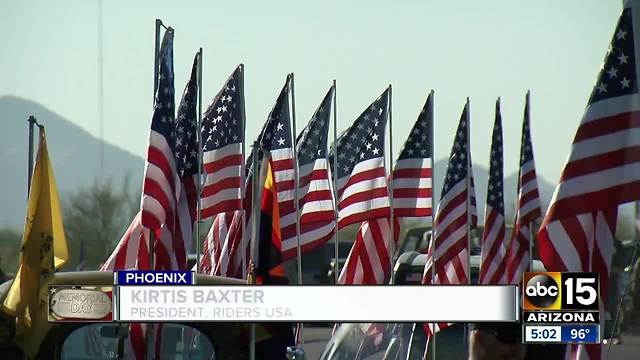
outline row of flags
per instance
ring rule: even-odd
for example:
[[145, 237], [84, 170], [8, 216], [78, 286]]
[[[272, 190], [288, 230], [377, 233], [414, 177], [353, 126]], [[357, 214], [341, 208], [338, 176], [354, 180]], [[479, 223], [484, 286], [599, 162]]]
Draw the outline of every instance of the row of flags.
[[[640, 133], [636, 130], [640, 125], [640, 95], [638, 91], [637, 35], [633, 24], [640, 14], [640, 0], [627, 0], [625, 4], [601, 69], [573, 143], [570, 154], [536, 237], [539, 256], [547, 271], [592, 271], [600, 274], [602, 300], [607, 298], [609, 273], [613, 254], [618, 205], [640, 200], [640, 159], [637, 155], [640, 144]], [[504, 207], [502, 189], [502, 150], [501, 119], [498, 102], [496, 106], [496, 119], [492, 137], [491, 160], [484, 231], [482, 237], [482, 255], [479, 281], [483, 283], [503, 282], [518, 283], [531, 258], [530, 244], [534, 239], [535, 222], [542, 214], [540, 206], [531, 141], [529, 111], [530, 105], [528, 95], [523, 126], [516, 216], [513, 233], [506, 254], [496, 250], [496, 240], [504, 230]], [[464, 280], [467, 273], [461, 270], [460, 254], [467, 251], [459, 240], [464, 238], [463, 232], [453, 236], [472, 206], [466, 194], [466, 208], [456, 206], [455, 195], [463, 192], [470, 187], [469, 182], [461, 186], [462, 178], [469, 179], [469, 174], [452, 171], [453, 159], [461, 155], [456, 149], [468, 147], [464, 131], [465, 123], [463, 115], [458, 131], [462, 144], [454, 143], [441, 200], [436, 215], [434, 229], [436, 234], [429, 255], [436, 255], [434, 276], [425, 268], [425, 280], [432, 283]], [[567, 347], [566, 359], [601, 359], [604, 355], [601, 344], [592, 345], [572, 344]], [[430, 335], [450, 324], [428, 324], [424, 329]], [[440, 257], [437, 251], [444, 246], [447, 262], [438, 265]], [[472, 220], [462, 224], [467, 231], [473, 226]], [[458, 181], [450, 183], [449, 174]], [[465, 164], [461, 165], [460, 170], [465, 171]], [[448, 235], [442, 240], [442, 232]], [[458, 189], [453, 195], [451, 188]]]
[[[391, 88], [385, 89], [339, 137], [330, 149], [326, 148], [330, 107], [334, 106], [335, 88], [331, 88], [301, 134], [293, 140], [291, 103], [293, 76], [289, 75], [255, 143], [258, 159], [244, 156], [244, 109], [242, 65], [237, 68], [201, 118], [200, 129], [189, 99], [196, 100], [187, 87], [174, 118], [172, 32], [168, 30], [161, 46], [159, 78], [147, 156], [141, 211], [124, 239], [132, 244], [118, 249], [146, 249], [150, 246], [145, 231], [153, 235], [154, 263], [139, 252], [134, 264], [115, 260], [128, 252], [114, 253], [110, 263], [131, 267], [148, 266], [158, 269], [184, 269], [192, 228], [197, 218], [214, 217], [213, 225], [202, 247], [201, 272], [244, 278], [249, 267], [266, 279], [279, 273], [273, 271], [283, 261], [298, 254], [298, 230], [301, 252], [314, 250], [334, 235], [335, 231], [353, 223], [361, 226], [338, 282], [346, 284], [381, 284], [389, 282], [399, 218], [434, 215], [432, 240], [427, 251], [428, 260], [422, 281], [427, 284], [469, 284], [469, 234], [478, 221], [470, 147], [470, 105], [467, 100], [455, 136], [436, 212], [432, 212], [433, 95], [429, 97], [390, 173], [385, 170], [385, 128], [390, 116]], [[635, 154], [638, 140], [636, 112], [640, 109], [632, 18], [637, 10], [637, 1], [629, 1], [625, 6], [604, 65], [575, 138], [572, 151], [537, 237], [539, 256], [548, 270], [599, 271], [605, 281], [610, 267], [618, 204], [640, 199], [636, 186], [640, 177]], [[542, 214], [537, 186], [530, 130], [529, 99], [527, 95], [522, 131], [516, 217], [512, 234], [506, 234], [504, 207], [502, 127], [499, 100], [492, 136], [489, 179], [481, 247], [480, 283], [517, 283], [529, 265], [536, 221]], [[202, 150], [204, 160], [199, 215], [197, 191], [197, 155]], [[256, 235], [249, 231], [255, 215], [261, 219]], [[432, 334], [449, 324], [431, 324], [425, 328]], [[251, 258], [251, 243], [258, 243], [259, 251]], [[254, 205], [252, 192], [259, 188], [261, 196]], [[197, 148], [197, 130], [202, 140], [202, 149]]]
[[[332, 238], [336, 230], [352, 224], [361, 224], [354, 245], [340, 277], [339, 283], [384, 283], [389, 281], [400, 219], [406, 217], [430, 217], [432, 213], [433, 94], [429, 95], [389, 175], [385, 166], [385, 133], [391, 99], [391, 87], [385, 89], [339, 137], [331, 149], [326, 148], [336, 86], [331, 87], [308, 123], [293, 142], [291, 103], [293, 76], [289, 75], [256, 141], [259, 165], [267, 157], [277, 204], [278, 240], [273, 244], [279, 253], [278, 262], [293, 258], [300, 252], [312, 251]], [[198, 128], [196, 111], [198, 56], [194, 61], [190, 78], [174, 117], [173, 30], [165, 32], [159, 55], [158, 84], [150, 132], [140, 213], [135, 218], [116, 250], [103, 266], [105, 270], [145, 266], [157, 269], [184, 269], [191, 244], [191, 235], [196, 220], [213, 217], [213, 224], [203, 244], [200, 271], [211, 274], [245, 278], [251, 260], [258, 266], [259, 259], [250, 259], [253, 177], [261, 174], [250, 156], [245, 160], [243, 65], [237, 67], [204, 113]], [[434, 271], [425, 272], [425, 283], [467, 283], [469, 279], [467, 263], [469, 238], [466, 223], [477, 224], [477, 210], [469, 146], [469, 106], [467, 102], [458, 127], [434, 224], [434, 237], [427, 254], [435, 261]], [[522, 263], [528, 263], [529, 253], [514, 255], [506, 249], [528, 249], [529, 245], [517, 248], [528, 233], [516, 230], [509, 245], [504, 229], [504, 216], [501, 129], [498, 103], [492, 149], [485, 232], [482, 237], [483, 253], [481, 283], [506, 282], [509, 272], [505, 271], [516, 258]], [[523, 173], [531, 190], [524, 198], [539, 204], [534, 169], [533, 174]], [[523, 160], [528, 154], [533, 165], [527, 115], [523, 131]], [[198, 174], [198, 157], [202, 152], [202, 173]], [[511, 279], [518, 279], [518, 271], [514, 270]]]
[[[343, 284], [387, 284], [401, 218], [432, 215], [433, 95], [428, 98], [390, 174], [386, 173], [384, 162], [384, 129], [389, 119], [391, 88], [386, 89], [341, 135], [331, 149], [326, 148], [330, 107], [335, 107], [335, 87], [331, 88], [301, 134], [293, 141], [291, 103], [293, 76], [289, 75], [256, 142], [258, 159], [244, 157], [244, 109], [242, 65], [236, 69], [204, 114], [199, 128], [196, 114], [199, 56], [195, 59], [191, 74], [177, 109], [174, 102], [173, 29], [166, 30], [159, 54], [158, 81], [146, 159], [141, 208], [102, 270], [137, 269], [186, 269], [186, 256], [190, 251], [193, 227], [198, 218], [214, 217], [214, 223], [205, 242], [200, 271], [243, 278], [251, 261], [263, 283], [277, 279], [279, 262], [296, 255], [298, 227], [302, 238], [301, 246], [309, 251], [329, 240], [336, 230], [358, 222], [360, 227], [339, 281]], [[624, 8], [556, 190], [537, 234], [538, 253], [548, 271], [594, 271], [600, 273], [602, 298], [606, 300], [607, 280], [611, 265], [618, 204], [640, 200], [639, 111], [637, 44], [633, 23], [640, 13], [640, 0], [628, 0]], [[68, 258], [56, 187], [42, 130], [29, 197], [19, 269], [1, 309], [16, 317], [16, 341], [33, 357], [46, 333], [46, 285], [53, 273], [64, 265]], [[516, 219], [512, 235], [506, 234], [504, 214], [502, 125], [499, 100], [493, 130], [479, 283], [517, 283], [530, 260], [536, 220], [541, 216], [530, 130], [529, 99], [527, 95], [522, 131]], [[468, 100], [455, 133], [440, 200], [434, 214], [433, 239], [429, 245], [423, 282], [429, 284], [461, 284], [469, 282], [469, 231], [478, 224], [469, 138], [470, 121]], [[138, 358], [144, 358], [147, 335], [162, 336], [162, 325], [150, 329], [145, 324], [131, 324], [127, 345]], [[602, 353], [599, 345], [571, 345], [567, 357], [599, 359]], [[247, 231], [253, 216], [259, 216], [261, 225], [255, 236]], [[449, 324], [427, 324], [426, 331], [432, 335]], [[250, 241], [260, 243], [256, 259], [250, 259]], [[259, 206], [253, 206], [254, 181], [260, 189]], [[198, 168], [200, 152], [204, 158], [202, 175]]]

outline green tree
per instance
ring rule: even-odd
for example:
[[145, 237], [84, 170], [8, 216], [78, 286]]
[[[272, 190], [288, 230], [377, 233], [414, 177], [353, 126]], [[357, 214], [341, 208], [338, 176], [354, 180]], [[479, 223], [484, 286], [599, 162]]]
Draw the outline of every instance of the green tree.
[[13, 228], [4, 228], [0, 230], [0, 284], [6, 274], [6, 276], [14, 275], [17, 270], [20, 253], [21, 241], [21, 233]]
[[66, 266], [66, 270], [74, 270], [78, 265], [80, 261], [84, 260], [83, 269], [88, 270], [96, 269], [103, 263], [113, 250], [138, 209], [138, 197], [130, 193], [128, 181], [125, 181], [121, 190], [117, 191], [113, 189], [111, 181], [101, 182], [96, 181], [92, 186], [68, 195], [63, 202], [62, 208], [65, 230], [70, 256], [69, 262]]

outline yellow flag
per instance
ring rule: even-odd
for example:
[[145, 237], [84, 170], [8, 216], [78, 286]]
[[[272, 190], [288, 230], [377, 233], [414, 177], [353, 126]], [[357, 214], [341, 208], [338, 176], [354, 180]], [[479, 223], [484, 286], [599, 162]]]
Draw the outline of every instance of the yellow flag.
[[30, 358], [34, 357], [49, 328], [47, 317], [47, 287], [50, 276], [68, 261], [68, 252], [59, 205], [57, 190], [48, 155], [44, 129], [40, 129], [39, 147], [33, 171], [21, 247], [21, 252], [18, 271], [2, 307], [5, 312], [16, 317], [16, 342]]

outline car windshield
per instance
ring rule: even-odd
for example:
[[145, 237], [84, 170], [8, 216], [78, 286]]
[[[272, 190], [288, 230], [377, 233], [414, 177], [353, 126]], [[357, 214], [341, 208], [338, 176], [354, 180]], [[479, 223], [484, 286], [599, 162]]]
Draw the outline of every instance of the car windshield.
[[[93, 324], [80, 327], [73, 331], [66, 337], [62, 347], [61, 360], [100, 359], [136, 359], [135, 353], [143, 352], [147, 354], [144, 358], [167, 359], [204, 359], [211, 360], [215, 359], [214, 349], [207, 336], [192, 327], [180, 324], [165, 323], [159, 324], [130, 324], [124, 323], [116, 324]], [[136, 338], [137, 331], [141, 328], [146, 328], [147, 333], [146, 338]], [[146, 344], [146, 339], [150, 340], [147, 346], [136, 344]]]

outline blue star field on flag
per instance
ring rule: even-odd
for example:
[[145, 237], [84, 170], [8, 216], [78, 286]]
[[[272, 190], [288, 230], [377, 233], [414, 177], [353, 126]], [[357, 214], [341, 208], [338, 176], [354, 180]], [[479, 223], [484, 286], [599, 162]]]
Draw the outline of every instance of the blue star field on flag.
[[468, 118], [467, 114], [468, 110], [468, 106], [466, 104], [457, 129], [453, 147], [451, 153], [448, 164], [443, 186], [441, 198], [444, 198], [448, 191], [452, 188], [459, 182], [465, 180], [468, 170], [468, 155], [467, 122]]
[[503, 150], [502, 127], [502, 122], [499, 101], [496, 104], [496, 117], [492, 135], [492, 140], [490, 160], [489, 181], [487, 192], [487, 204], [504, 216], [503, 183]]
[[[338, 178], [349, 176], [357, 163], [371, 159], [383, 156], [384, 152], [385, 136], [385, 129], [387, 118], [389, 95], [388, 87], [356, 120], [351, 127], [344, 131], [337, 140], [338, 165], [337, 174]], [[330, 149], [329, 159], [333, 159], [333, 154], [335, 147], [335, 143]], [[333, 161], [331, 161], [332, 171], [335, 171]]]
[[197, 174], [198, 158], [197, 127], [197, 112], [196, 108], [197, 104], [198, 86], [197, 72], [198, 66], [198, 54], [193, 63], [190, 79], [184, 90], [180, 104], [178, 108], [176, 120], [176, 136], [175, 145], [176, 167], [178, 174], [182, 177]]
[[299, 166], [303, 166], [313, 162], [317, 159], [326, 157], [327, 149], [327, 138], [330, 119], [332, 98], [335, 89], [332, 87], [324, 98], [320, 106], [313, 115], [312, 119], [299, 135], [296, 141]]
[[618, 23], [613, 37], [599, 75], [589, 101], [589, 104], [605, 99], [635, 93], [637, 92], [635, 54], [633, 34], [633, 27], [631, 9], [627, 8], [623, 12]]
[[289, 108], [289, 89], [291, 76], [289, 75], [280, 93], [264, 127], [261, 136], [259, 140], [261, 149], [265, 151], [271, 151], [279, 149], [288, 148], [292, 147], [291, 125], [291, 120]]
[[429, 96], [427, 102], [423, 108], [406, 141], [403, 146], [399, 156], [397, 160], [424, 158], [430, 158], [433, 139], [431, 134], [432, 124], [432, 120], [428, 113], [428, 109], [432, 106], [431, 102], [433, 101], [431, 96]]
[[203, 142], [203, 151], [209, 151], [216, 150], [233, 143], [239, 143], [243, 142], [242, 116], [243, 106], [242, 102], [241, 75], [241, 66], [238, 66], [219, 93], [214, 98], [208, 108], [203, 115], [201, 131]]
[[173, 62], [173, 29], [168, 29], [163, 38], [159, 62], [158, 81], [158, 87], [156, 93], [151, 125], [151, 129], [164, 137], [171, 150], [175, 152], [175, 137], [176, 139], [175, 124], [174, 73]]

